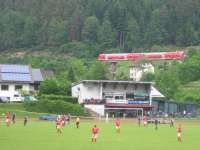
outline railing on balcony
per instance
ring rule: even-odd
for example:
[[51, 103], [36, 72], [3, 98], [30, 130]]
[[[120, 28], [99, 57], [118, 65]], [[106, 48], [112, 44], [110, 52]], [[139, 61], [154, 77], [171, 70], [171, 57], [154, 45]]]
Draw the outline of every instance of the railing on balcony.
[[84, 99], [83, 102], [85, 104], [148, 104], [150, 103], [149, 100], [135, 100], [119, 99], [95, 99], [91, 98], [93, 99]]
[[95, 99], [91, 98], [93, 99], [85, 99], [83, 100], [83, 104], [105, 104], [107, 102], [103, 99]]
[[118, 100], [112, 99], [108, 99], [107, 98], [106, 103], [111, 103], [124, 104], [128, 104], [128, 100], [124, 99], [116, 99]]

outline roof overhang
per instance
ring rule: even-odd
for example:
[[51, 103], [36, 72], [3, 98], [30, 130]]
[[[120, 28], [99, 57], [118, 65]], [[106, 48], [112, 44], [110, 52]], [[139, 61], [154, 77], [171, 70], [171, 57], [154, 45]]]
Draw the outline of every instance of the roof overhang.
[[131, 81], [119, 80], [83, 80], [81, 81], [80, 81], [76, 83], [72, 83], [72, 87], [82, 83], [84, 84], [85, 83], [95, 83], [93, 84], [102, 83], [106, 83], [121, 84], [143, 84], [150, 85], [155, 83], [153, 82], [141, 82], [137, 81], [139, 82], [135, 81]]
[[150, 95], [152, 98], [164, 98], [166, 97], [153, 86], [151, 86], [151, 90]]

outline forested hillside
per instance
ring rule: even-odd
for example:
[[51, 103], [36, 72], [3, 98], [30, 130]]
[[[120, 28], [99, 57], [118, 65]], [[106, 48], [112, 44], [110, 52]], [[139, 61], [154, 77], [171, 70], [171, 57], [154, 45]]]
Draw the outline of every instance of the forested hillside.
[[184, 46], [197, 45], [200, 40], [200, 0], [0, 0], [0, 50], [15, 49], [23, 48], [30, 49], [42, 49], [46, 48], [55, 51], [65, 52], [77, 57], [89, 57], [96, 56], [99, 52], [108, 51], [135, 51], [143, 49], [149, 49], [154, 45], [171, 45]]
[[[70, 83], [85, 79], [111, 79], [108, 63], [104, 63], [96, 62], [97, 55], [102, 52], [108, 53], [113, 52], [133, 52], [156, 51], [174, 51], [178, 49], [185, 49], [188, 55], [184, 62], [180, 63], [179, 62], [161, 63], [153, 62], [156, 67], [156, 72], [154, 75], [150, 74], [145, 74], [142, 80], [151, 81], [155, 81], [157, 87], [163, 94], [172, 99], [179, 100], [186, 100], [200, 101], [200, 96], [197, 90], [185, 88], [185, 86], [192, 85], [191, 82], [200, 80], [200, 48], [198, 47], [200, 42], [200, 0], [0, 0], [0, 63], [27, 64], [37, 68], [52, 69], [55, 73], [55, 78], [45, 81], [41, 86], [44, 94], [53, 94], [70, 95]], [[129, 80], [129, 62], [120, 62], [118, 68], [116, 78], [120, 80]], [[55, 93], [50, 93], [52, 87]], [[200, 82], [195, 82], [195, 85]]]

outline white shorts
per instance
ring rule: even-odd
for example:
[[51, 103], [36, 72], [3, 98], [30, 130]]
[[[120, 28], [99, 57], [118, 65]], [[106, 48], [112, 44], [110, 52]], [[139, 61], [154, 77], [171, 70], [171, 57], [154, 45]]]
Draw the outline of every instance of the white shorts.
[[9, 123], [11, 121], [8, 119], [6, 119], [6, 123]]
[[177, 133], [177, 137], [180, 138], [181, 137], [181, 133]]
[[98, 137], [98, 134], [92, 134], [92, 138], [95, 139]]
[[147, 125], [147, 121], [144, 121], [144, 125]]
[[116, 126], [116, 129], [120, 129], [120, 126]]
[[57, 129], [60, 129], [61, 127], [61, 125], [57, 125]]

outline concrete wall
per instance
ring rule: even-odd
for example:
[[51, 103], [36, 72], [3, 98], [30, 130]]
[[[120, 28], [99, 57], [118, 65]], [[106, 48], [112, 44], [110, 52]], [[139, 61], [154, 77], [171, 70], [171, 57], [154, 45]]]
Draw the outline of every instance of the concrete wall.
[[135, 91], [145, 91], [145, 86], [140, 84], [137, 84], [137, 89], [136, 86], [132, 84], [130, 86], [130, 84], [127, 86], [126, 86], [123, 84], [117, 84], [114, 88], [114, 85], [112, 84], [108, 84], [103, 88], [103, 92], [106, 93], [115, 93], [126, 95], [126, 93], [133, 93]]
[[89, 109], [97, 113], [102, 116], [104, 116], [105, 111], [104, 113], [105, 108], [104, 105], [84, 105], [84, 107]]

